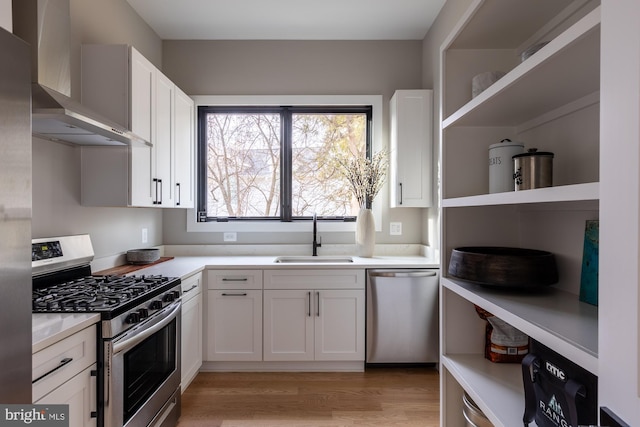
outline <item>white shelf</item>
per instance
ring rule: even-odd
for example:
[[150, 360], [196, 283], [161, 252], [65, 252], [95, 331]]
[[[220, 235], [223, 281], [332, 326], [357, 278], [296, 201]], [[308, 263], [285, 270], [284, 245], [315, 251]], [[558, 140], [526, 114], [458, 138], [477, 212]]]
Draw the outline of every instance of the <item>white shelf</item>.
[[532, 34], [536, 33], [542, 28], [547, 28], [550, 22], [556, 22], [559, 18], [565, 18], [588, 2], [584, 0], [579, 1], [569, 0], [536, 0], [535, 7], [531, 8], [531, 0], [476, 0], [480, 5], [469, 10], [472, 16], [461, 19], [464, 25], [455, 36], [455, 39], [448, 48], [453, 49], [515, 49], [522, 45], [526, 45]]
[[[446, 250], [472, 242], [498, 246], [528, 242], [559, 254], [564, 279], [555, 286], [521, 292], [474, 284], [442, 274], [441, 285], [442, 364], [446, 390], [442, 397], [443, 419], [459, 421], [463, 405], [459, 386], [466, 391], [495, 426], [510, 427], [521, 425], [525, 406], [521, 364], [490, 363], [482, 353], [484, 324], [472, 310], [474, 304], [490, 312], [542, 344], [598, 376], [598, 307], [581, 302], [577, 294], [585, 219], [597, 219], [600, 202], [599, 162], [600, 140], [596, 126], [599, 116], [600, 90], [600, 42], [601, 8], [597, 0], [506, 0], [473, 0], [441, 46], [442, 97], [441, 106], [444, 116], [441, 126], [442, 180], [446, 180], [441, 201], [443, 230], [443, 267], [449, 258]], [[557, 155], [556, 186], [531, 190], [488, 194], [486, 167], [478, 160], [486, 157], [486, 147], [507, 136], [517, 138]], [[506, 75], [474, 98], [469, 87], [474, 75], [489, 70], [508, 71]], [[517, 56], [532, 45], [547, 40], [551, 41], [525, 61], [519, 62]]]
[[599, 70], [599, 46], [600, 6], [587, 15], [487, 89], [444, 120], [442, 125], [443, 129], [455, 126], [516, 126], [541, 116], [548, 112], [562, 107], [599, 90], [600, 77]]
[[543, 188], [530, 190], [508, 192], [487, 194], [472, 196], [442, 199], [442, 208], [500, 205], [565, 202], [599, 200], [599, 182], [578, 184]]
[[446, 288], [490, 312], [521, 331], [596, 375], [598, 374], [598, 311], [597, 307], [579, 301], [578, 296], [552, 287], [542, 290], [538, 293], [529, 292], [525, 293], [509, 292], [489, 287], [485, 287], [450, 278], [442, 278], [442, 284]]
[[448, 354], [442, 356], [442, 364], [464, 389], [483, 412], [496, 427], [511, 427], [521, 425], [524, 412], [524, 393], [522, 377], [522, 369], [520, 364], [506, 363], [493, 363], [484, 358], [481, 354]]

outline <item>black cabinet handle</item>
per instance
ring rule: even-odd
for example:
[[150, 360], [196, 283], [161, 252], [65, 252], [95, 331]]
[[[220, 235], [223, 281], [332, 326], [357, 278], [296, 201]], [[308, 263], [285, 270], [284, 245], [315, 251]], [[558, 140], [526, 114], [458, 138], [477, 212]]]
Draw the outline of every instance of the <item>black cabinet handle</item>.
[[184, 291], [183, 294], [185, 294], [189, 292], [190, 292], [198, 287], [197, 283], [196, 285], [195, 283], [192, 287]]
[[155, 205], [159, 204], [158, 199], [158, 181], [160, 181], [156, 178], [153, 178], [153, 181], [155, 185], [155, 190], [154, 199], [152, 203]]
[[163, 184], [162, 179], [158, 179], [158, 181], [160, 185], [159, 200], [158, 204], [160, 204], [160, 206], [163, 202], [162, 196], [163, 188]]
[[316, 292], [316, 301], [317, 307], [316, 316], [319, 317], [320, 317], [320, 292]]
[[245, 282], [249, 279], [245, 278], [222, 278], [222, 281], [232, 281]]
[[399, 193], [400, 197], [399, 204], [402, 205], [403, 201], [403, 188], [402, 183], [399, 183]]
[[247, 293], [222, 293], [222, 296], [247, 296]]
[[176, 206], [179, 206], [181, 202], [181, 188], [180, 183], [176, 183], [177, 189], [177, 197]]
[[308, 317], [311, 317], [311, 292], [307, 292], [308, 302]]
[[40, 380], [49, 375], [68, 364], [69, 363], [74, 359], [72, 358], [65, 358], [61, 360], [57, 366], [39, 377], [32, 381], [32, 383], [35, 383]]

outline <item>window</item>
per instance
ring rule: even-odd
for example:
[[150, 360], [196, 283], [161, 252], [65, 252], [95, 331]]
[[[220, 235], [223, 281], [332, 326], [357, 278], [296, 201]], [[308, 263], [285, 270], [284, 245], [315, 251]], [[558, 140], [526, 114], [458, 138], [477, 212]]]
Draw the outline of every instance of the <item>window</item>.
[[198, 106], [199, 134], [199, 164], [198, 221], [224, 221], [271, 220], [288, 221], [310, 217], [315, 213], [325, 219], [353, 220], [359, 208], [350, 190], [348, 183], [339, 170], [339, 161], [350, 156], [366, 156], [371, 154], [371, 134], [372, 106], [309, 106], [296, 105], [255, 107], [239, 106]]

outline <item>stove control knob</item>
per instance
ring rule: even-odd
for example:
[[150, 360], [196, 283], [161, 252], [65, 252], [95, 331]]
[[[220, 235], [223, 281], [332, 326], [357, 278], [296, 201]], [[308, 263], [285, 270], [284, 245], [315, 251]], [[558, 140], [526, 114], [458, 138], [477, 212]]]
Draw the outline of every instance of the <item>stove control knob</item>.
[[150, 307], [151, 309], [156, 310], [162, 309], [163, 305], [163, 304], [161, 300], [155, 300], [151, 302]]
[[168, 293], [163, 296], [163, 302], [171, 303], [172, 302], [175, 300], [173, 293]]
[[148, 317], [149, 317], [149, 313], [148, 309], [144, 308], [140, 308], [138, 311], [138, 312], [140, 319], [144, 319]]
[[174, 297], [174, 301], [176, 299], [179, 299], [181, 295], [180, 291], [176, 290], [172, 292], [172, 293]]
[[135, 312], [131, 313], [126, 317], [126, 318], [125, 322], [128, 324], [135, 324], [140, 322], [140, 317], [139, 313]]

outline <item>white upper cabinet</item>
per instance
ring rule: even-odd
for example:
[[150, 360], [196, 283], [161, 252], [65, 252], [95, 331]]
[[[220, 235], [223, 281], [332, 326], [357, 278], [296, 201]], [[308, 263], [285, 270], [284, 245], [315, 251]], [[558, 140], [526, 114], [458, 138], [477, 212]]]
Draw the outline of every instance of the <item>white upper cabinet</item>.
[[174, 164], [173, 167], [174, 172], [172, 180], [173, 200], [175, 207], [184, 208], [194, 208], [194, 194], [195, 190], [194, 181], [195, 147], [195, 127], [194, 123], [195, 117], [195, 110], [194, 101], [181, 90], [175, 86], [174, 95], [174, 118], [173, 122], [174, 126], [174, 135], [172, 148], [173, 152], [172, 156]]
[[432, 177], [433, 173], [432, 164], [432, 112], [433, 90], [397, 90], [390, 101], [391, 128], [390, 135], [390, 207], [428, 207], [432, 205]]
[[154, 204], [161, 207], [173, 207], [173, 191], [171, 191], [172, 161], [171, 157], [172, 153], [173, 127], [174, 99], [175, 86], [168, 78], [158, 71], [156, 72], [155, 105], [155, 124], [153, 138], [153, 147], [154, 157], [152, 160], [152, 184], [154, 188], [155, 199]]
[[[120, 83], [123, 89], [130, 86], [130, 97], [123, 96], [118, 102], [108, 103], [118, 112], [123, 115], [116, 118], [118, 123], [122, 124], [147, 141], [151, 142], [154, 131], [153, 111], [155, 100], [155, 79], [156, 67], [133, 47], [127, 52], [126, 46], [109, 46], [108, 49], [121, 52], [118, 57], [124, 59], [126, 55], [130, 54], [130, 71], [123, 73], [121, 77], [116, 76], [110, 77], [124, 79]], [[96, 71], [85, 69], [91, 65], [97, 66], [102, 65], [97, 56], [105, 55], [106, 47], [82, 46], [83, 62], [82, 66], [83, 72], [83, 86], [82, 90], [83, 102], [90, 106], [100, 101], [88, 98], [91, 93], [103, 100], [104, 93], [99, 89], [99, 85], [91, 84], [87, 74], [98, 75]], [[128, 81], [123, 78], [129, 74]]]
[[[193, 207], [192, 188], [183, 190], [185, 203], [179, 201], [182, 194], [174, 190], [178, 178], [191, 187], [193, 167], [193, 110], [193, 102], [183, 93], [177, 94], [178, 88], [151, 63], [134, 48], [127, 45], [82, 45], [82, 102], [97, 112], [129, 129], [150, 143], [150, 146], [134, 145], [107, 151], [100, 147], [87, 147], [82, 149], [82, 204], [92, 206], [184, 207]], [[176, 143], [180, 148], [176, 152]]]

